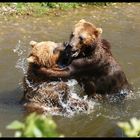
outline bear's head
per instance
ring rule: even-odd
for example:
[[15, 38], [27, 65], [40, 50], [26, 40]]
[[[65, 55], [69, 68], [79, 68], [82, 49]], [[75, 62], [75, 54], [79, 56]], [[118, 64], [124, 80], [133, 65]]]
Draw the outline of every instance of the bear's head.
[[29, 63], [30, 64], [36, 64], [40, 66], [44, 66], [49, 68], [54, 66], [54, 64], [55, 66], [57, 62], [61, 51], [63, 50], [62, 44], [60, 43], [55, 43], [50, 41], [38, 42], [40, 43], [33, 41], [31, 41], [30, 44], [32, 48], [31, 52], [28, 57], [27, 60]]
[[[100, 28], [94, 27], [96, 26], [89, 22], [88, 22], [83, 19], [81, 20], [76, 24], [75, 25], [70, 37], [69, 45], [72, 47], [73, 56], [78, 56], [78, 54], [88, 50], [90, 51], [90, 49], [94, 49], [96, 41], [100, 38], [100, 36], [102, 33], [102, 29]], [[92, 47], [94, 48], [91, 48]]]

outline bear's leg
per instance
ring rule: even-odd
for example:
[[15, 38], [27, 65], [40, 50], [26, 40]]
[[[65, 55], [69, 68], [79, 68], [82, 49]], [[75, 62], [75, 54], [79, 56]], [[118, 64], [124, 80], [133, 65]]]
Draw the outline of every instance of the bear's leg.
[[90, 97], [90, 96], [94, 96], [96, 93], [96, 89], [95, 85], [93, 81], [83, 79], [82, 82], [82, 84], [81, 84], [84, 89], [85, 93]]

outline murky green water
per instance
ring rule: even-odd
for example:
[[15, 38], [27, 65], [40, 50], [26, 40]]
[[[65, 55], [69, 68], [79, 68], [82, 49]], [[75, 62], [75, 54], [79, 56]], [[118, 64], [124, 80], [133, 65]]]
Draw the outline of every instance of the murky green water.
[[118, 137], [123, 136], [122, 131], [116, 126], [116, 122], [121, 121], [127, 120], [132, 117], [140, 117], [140, 108], [139, 110], [140, 103], [140, 99], [139, 95], [140, 91], [140, 15], [140, 3], [135, 3], [131, 4], [127, 3], [125, 4], [119, 4], [105, 8], [98, 8], [92, 7], [76, 9], [63, 12], [57, 16], [44, 16], [40, 18], [30, 17], [18, 18], [14, 17], [4, 18], [0, 15], [0, 132], [2, 132], [3, 136], [13, 136], [12, 132], [6, 130], [5, 126], [15, 119], [20, 120], [24, 119], [24, 112], [23, 108], [19, 103], [21, 97], [23, 93], [20, 85], [23, 75], [23, 71], [16, 67], [19, 56], [13, 50], [20, 42], [21, 47], [25, 48], [25, 50], [28, 50], [30, 40], [34, 40], [38, 41], [49, 40], [60, 42], [67, 41], [71, 32], [73, 25], [81, 19], [83, 18], [99, 27], [103, 28], [103, 37], [110, 41], [112, 45], [112, 51], [114, 55], [119, 62], [122, 66], [124, 71], [126, 74], [129, 81], [133, 86], [135, 90], [134, 97], [127, 100], [125, 104], [116, 106], [112, 105], [101, 105], [97, 106], [93, 112], [89, 114], [82, 114], [76, 115], [70, 118], [59, 116], [55, 116], [54, 119], [58, 125], [58, 131], [67, 136], [75, 136], [114, 137]]

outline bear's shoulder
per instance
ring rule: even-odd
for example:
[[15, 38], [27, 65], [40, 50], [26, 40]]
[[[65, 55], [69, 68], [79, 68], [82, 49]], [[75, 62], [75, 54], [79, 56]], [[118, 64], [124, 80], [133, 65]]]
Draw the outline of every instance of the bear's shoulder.
[[111, 45], [109, 41], [105, 39], [101, 39], [102, 47], [104, 49], [108, 52], [111, 52]]

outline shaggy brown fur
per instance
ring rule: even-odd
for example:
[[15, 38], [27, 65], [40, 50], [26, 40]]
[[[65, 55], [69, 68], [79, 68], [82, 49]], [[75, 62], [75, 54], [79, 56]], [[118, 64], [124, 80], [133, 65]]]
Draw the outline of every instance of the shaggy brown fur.
[[128, 82], [124, 72], [123, 71], [121, 67], [118, 63], [113, 56], [111, 52], [111, 47], [110, 43], [106, 40], [101, 38], [102, 30], [101, 28], [97, 28], [92, 24], [84, 20], [80, 20], [75, 26], [73, 31], [70, 37], [69, 46], [71, 49], [72, 56], [74, 60], [72, 62], [69, 66], [63, 68], [55, 71], [50, 69], [49, 70], [42, 67], [43, 68], [37, 69], [37, 71], [35, 72], [42, 74], [43, 76], [50, 77], [72, 78], [76, 78], [80, 84], [84, 87], [85, 91], [88, 95], [93, 96], [97, 94], [105, 95], [106, 94], [116, 94], [125, 89], [126, 90], [130, 90], [131, 88], [130, 84]]
[[[35, 73], [36, 69], [38, 69], [42, 67], [44, 67], [47, 69], [59, 70], [60, 69], [58, 65], [57, 64], [59, 59], [62, 54], [62, 51], [64, 48], [63, 44], [59, 43], [55, 43], [50, 41], [37, 43], [38, 42], [32, 41], [31, 40], [30, 44], [32, 48], [31, 52], [27, 60], [29, 63], [27, 74], [24, 78], [23, 82], [24, 90], [24, 95], [23, 100], [26, 101], [24, 105], [27, 111], [30, 112], [35, 111], [39, 113], [47, 112], [46, 108], [44, 107], [49, 107], [53, 113], [54, 110], [55, 112], [64, 111], [61, 103], [60, 104], [60, 99], [61, 97], [61, 102], [67, 102], [69, 100], [71, 103], [71, 108], [73, 108], [77, 106], [80, 106], [85, 107], [85, 111], [86, 110], [88, 106], [84, 101], [79, 102], [68, 96], [70, 91], [68, 90], [70, 90], [68, 86], [65, 81], [63, 81], [58, 78], [47, 78], [42, 75], [37, 73], [38, 74]], [[63, 52], [67, 53], [67, 50]], [[63, 62], [65, 62], [65, 59], [63, 59]]]
[[[60, 103], [58, 102], [60, 94], [65, 100], [67, 97], [67, 95], [69, 91], [69, 89], [65, 82], [60, 81], [58, 78], [50, 78], [44, 79], [44, 77], [40, 75], [36, 75], [34, 72], [35, 69], [43, 66], [46, 68], [52, 68], [57, 69], [57, 62], [61, 52], [62, 49], [63, 51], [63, 44], [59, 43], [55, 43], [50, 41], [42, 42], [38, 43], [34, 41], [31, 41], [30, 44], [32, 47], [31, 53], [27, 59], [27, 60], [29, 63], [27, 74], [24, 78], [23, 82], [24, 90], [24, 95], [23, 99], [29, 102], [30, 103], [25, 104], [29, 111], [30, 110], [35, 110], [39, 109], [41, 112], [41, 106], [45, 105], [48, 106], [55, 106], [60, 107]], [[41, 87], [39, 87], [40, 85], [44, 83], [45, 81], [46, 85], [44, 85]], [[51, 83], [51, 81], [56, 81], [55, 83]], [[34, 105], [36, 106], [31, 106]]]

